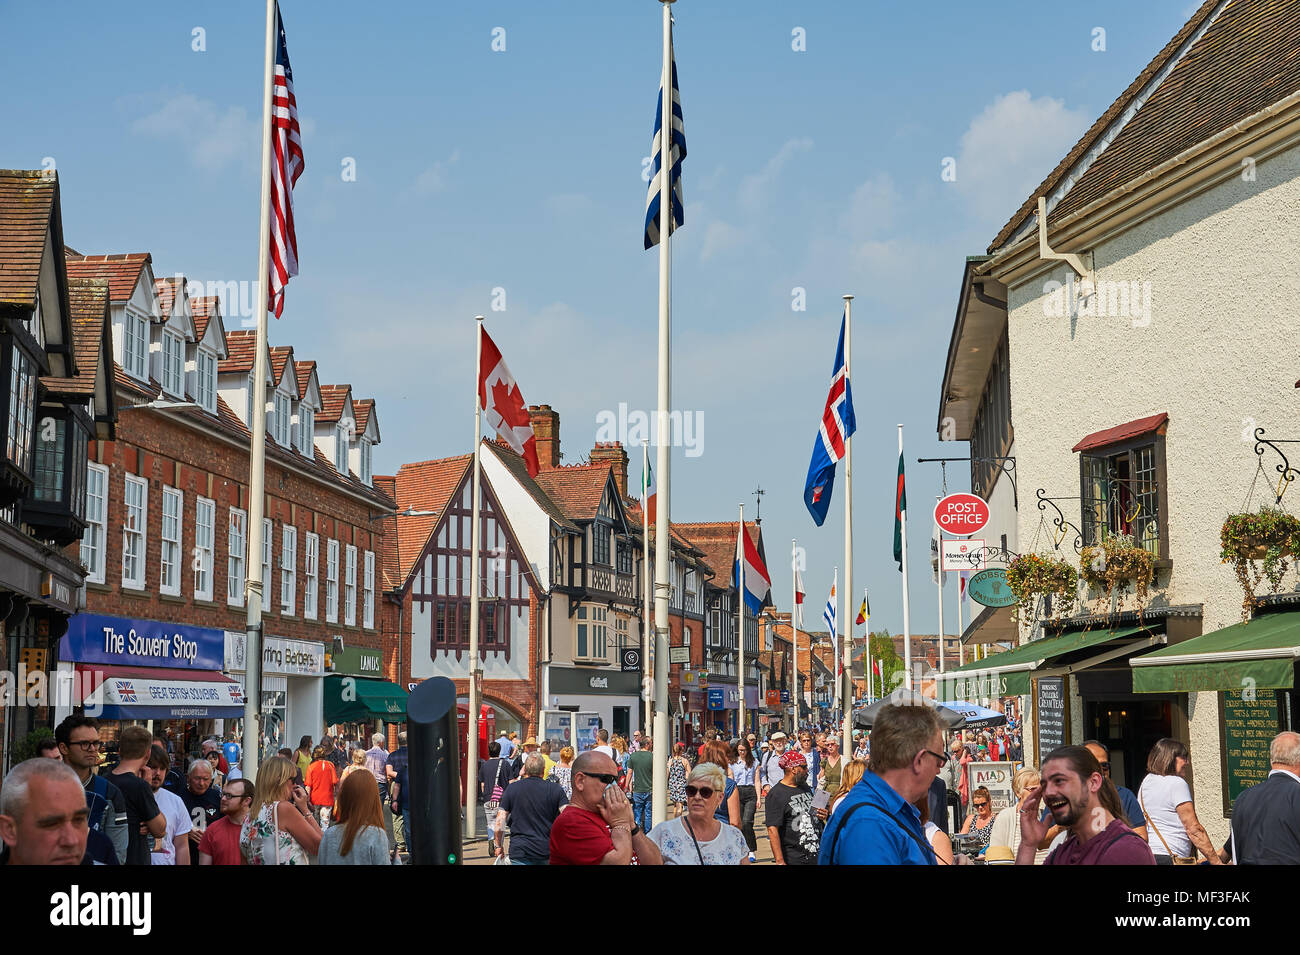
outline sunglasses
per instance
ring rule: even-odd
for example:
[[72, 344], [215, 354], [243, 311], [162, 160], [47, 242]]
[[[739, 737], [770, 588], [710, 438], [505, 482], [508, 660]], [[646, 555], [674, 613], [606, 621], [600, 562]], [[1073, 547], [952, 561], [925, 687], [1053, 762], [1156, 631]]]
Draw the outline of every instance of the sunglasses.
[[611, 785], [617, 782], [617, 775], [611, 774], [580, 772], [577, 775], [582, 775], [597, 779], [606, 786]]
[[988, 802], [981, 802], [979, 803], [975, 803], [973, 804], [975, 808], [980, 809], [988, 806]]
[[708, 786], [698, 787], [693, 785], [685, 785], [685, 792], [688, 797], [692, 797], [699, 796], [704, 799], [709, 799], [717, 791]]

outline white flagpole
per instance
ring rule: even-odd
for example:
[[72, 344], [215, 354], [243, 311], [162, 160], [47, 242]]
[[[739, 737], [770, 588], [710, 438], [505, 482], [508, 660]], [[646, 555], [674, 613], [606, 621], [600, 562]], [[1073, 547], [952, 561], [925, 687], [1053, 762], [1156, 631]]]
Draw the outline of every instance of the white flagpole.
[[963, 614], [963, 609], [962, 605], [963, 601], [963, 578], [959, 572], [957, 580], [957, 629], [959, 660], [959, 666], [964, 665], [964, 649], [962, 641], [962, 637], [964, 633]]
[[671, 485], [669, 411], [671, 398], [670, 339], [670, 251], [672, 200], [670, 185], [674, 115], [672, 104], [671, 43], [671, 0], [662, 0], [663, 57], [660, 138], [659, 298], [657, 448], [658, 479], [660, 483], [656, 525], [655, 608], [654, 741], [652, 824], [656, 826], [665, 820], [668, 796], [668, 755], [671, 750], [667, 706], [669, 625], [671, 574], [670, 555], [670, 517]]
[[477, 771], [480, 713], [480, 664], [479, 660], [480, 542], [481, 407], [478, 396], [478, 385], [481, 366], [482, 314], [475, 317], [476, 355], [474, 366], [474, 407], [475, 429], [473, 450], [471, 551], [470, 572], [470, 629], [469, 662], [467, 766], [465, 794], [465, 811], [466, 837], [475, 838], [477, 826], [477, 802], [472, 781], [477, 779]]
[[[907, 553], [906, 509], [904, 506], [900, 515], [902, 571], [904, 645], [905, 685], [908, 690], [913, 689], [911, 657], [910, 621]], [[903, 453], [903, 424], [899, 423], [898, 428], [899, 449], [900, 459]]]
[[744, 530], [743, 503], [738, 507], [740, 516], [737, 542], [738, 556], [737, 574], [738, 592], [737, 622], [738, 648], [738, 665], [737, 669], [738, 705], [737, 736], [743, 738], [745, 733], [744, 668], [744, 621], [745, 577], [743, 541]]
[[267, 0], [263, 100], [258, 284], [254, 306], [258, 319], [255, 339], [254, 382], [250, 392], [250, 462], [245, 594], [246, 628], [242, 772], [246, 779], [256, 779], [260, 755], [261, 734], [260, 730], [262, 653], [262, 554], [264, 536], [263, 521], [265, 500], [265, 398], [270, 241], [269, 236], [272, 136], [272, 98], [276, 33], [275, 0]]
[[[852, 619], [845, 619], [841, 627], [837, 627], [844, 635], [840, 652], [842, 673], [837, 681], [840, 695], [841, 733], [841, 753], [851, 754], [852, 691], [851, 668], [851, 649], [854, 623]], [[852, 504], [853, 499], [852, 450], [851, 437], [846, 436], [844, 460], [845, 466], [845, 521], [844, 536], [846, 575], [844, 591], [845, 595], [846, 617], [850, 614], [853, 569]], [[851, 304], [854, 296], [847, 294], [843, 296], [844, 302], [845, 347], [844, 356], [846, 382], [851, 384]]]
[[[944, 660], [944, 650], [943, 643], [945, 630], [944, 625], [943, 591], [944, 583], [943, 554], [942, 550], [943, 538], [941, 530], [938, 534], [938, 545], [936, 571], [936, 581], [938, 592], [938, 669], [940, 674], [945, 673]], [[940, 501], [942, 496], [936, 494], [936, 502]]]
[[[649, 537], [648, 498], [649, 485], [648, 472], [648, 443], [643, 443], [642, 494], [643, 529], [643, 602], [644, 606], [643, 635], [643, 659], [642, 670], [643, 674], [651, 674], [650, 665], [652, 657], [652, 640], [650, 630], [650, 587], [651, 573], [648, 543]], [[645, 710], [645, 735], [652, 738], [654, 705], [650, 681], [643, 680], [643, 695]]]
[[799, 610], [797, 581], [798, 567], [798, 560], [797, 539], [792, 539], [792, 605], [791, 615], [792, 641], [794, 657], [794, 679], [792, 693], [795, 700], [795, 710], [794, 731], [797, 736], [801, 714], [801, 701], [799, 687], [798, 645], [798, 616]]
[[864, 615], [864, 674], [866, 686], [866, 703], [869, 704], [872, 693], [873, 655], [870, 643], [869, 604], [867, 590], [864, 586], [864, 607], [866, 611]]

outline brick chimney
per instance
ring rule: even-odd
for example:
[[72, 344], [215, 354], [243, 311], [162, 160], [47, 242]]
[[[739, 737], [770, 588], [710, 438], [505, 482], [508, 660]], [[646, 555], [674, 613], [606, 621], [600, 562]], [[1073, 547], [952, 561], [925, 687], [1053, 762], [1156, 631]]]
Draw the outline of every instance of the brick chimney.
[[627, 489], [628, 455], [620, 442], [597, 442], [590, 453], [589, 460], [592, 464], [608, 465], [613, 468], [615, 481], [620, 495], [626, 497]]
[[560, 425], [558, 413], [554, 412], [549, 405], [543, 404], [529, 407], [530, 423], [534, 432], [540, 468], [546, 470], [558, 468], [560, 460], [560, 438], [559, 433]]

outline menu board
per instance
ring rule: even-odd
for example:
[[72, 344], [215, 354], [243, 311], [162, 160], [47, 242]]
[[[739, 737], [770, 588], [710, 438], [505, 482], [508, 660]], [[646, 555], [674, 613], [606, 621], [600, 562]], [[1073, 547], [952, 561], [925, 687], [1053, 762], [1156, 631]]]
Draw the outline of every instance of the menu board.
[[1034, 681], [1036, 688], [1036, 717], [1035, 722], [1038, 742], [1037, 757], [1040, 764], [1046, 754], [1058, 747], [1066, 744], [1067, 728], [1067, 700], [1064, 677], [1043, 677]]
[[1277, 695], [1273, 689], [1257, 689], [1250, 693], [1251, 699], [1243, 699], [1243, 690], [1222, 691], [1222, 715], [1226, 809], [1230, 811], [1238, 795], [1247, 788], [1265, 780], [1270, 772], [1269, 747], [1279, 728]]

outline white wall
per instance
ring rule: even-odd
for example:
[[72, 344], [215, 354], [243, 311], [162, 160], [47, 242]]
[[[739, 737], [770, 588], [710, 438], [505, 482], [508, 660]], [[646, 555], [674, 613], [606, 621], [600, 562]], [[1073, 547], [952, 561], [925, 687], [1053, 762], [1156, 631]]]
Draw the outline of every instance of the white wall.
[[483, 470], [513, 531], [536, 580], [544, 592], [550, 589], [550, 533], [551, 519], [501, 462], [490, 448], [480, 455]]

